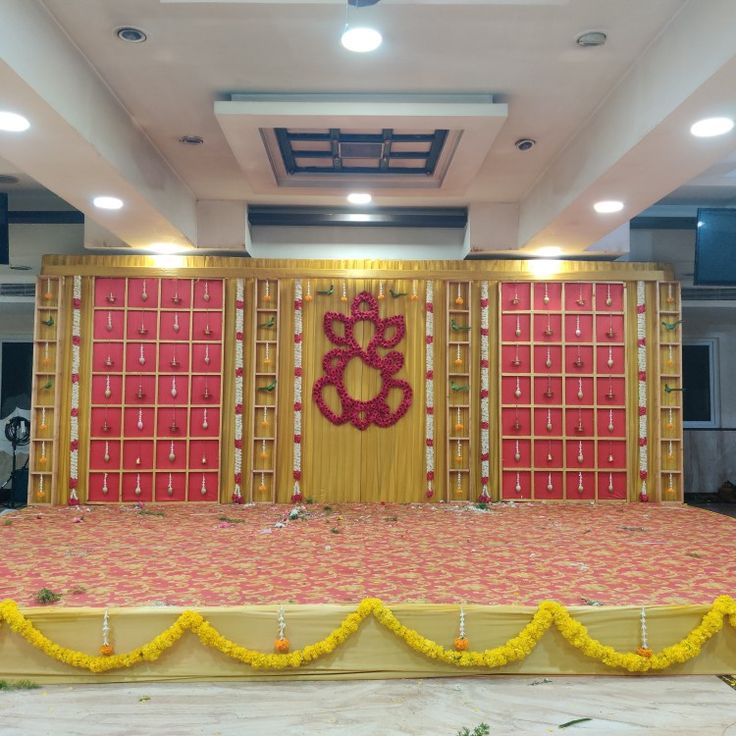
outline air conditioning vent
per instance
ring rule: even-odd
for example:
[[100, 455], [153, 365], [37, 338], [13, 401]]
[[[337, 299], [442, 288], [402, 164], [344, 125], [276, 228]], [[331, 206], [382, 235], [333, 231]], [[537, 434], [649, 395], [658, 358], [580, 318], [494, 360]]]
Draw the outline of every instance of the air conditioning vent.
[[682, 298], [684, 302], [691, 301], [736, 301], [736, 288], [726, 287], [686, 287], [682, 289]]
[[31, 281], [27, 282], [0, 282], [0, 298], [16, 300], [24, 300], [33, 301], [35, 298], [35, 282]]

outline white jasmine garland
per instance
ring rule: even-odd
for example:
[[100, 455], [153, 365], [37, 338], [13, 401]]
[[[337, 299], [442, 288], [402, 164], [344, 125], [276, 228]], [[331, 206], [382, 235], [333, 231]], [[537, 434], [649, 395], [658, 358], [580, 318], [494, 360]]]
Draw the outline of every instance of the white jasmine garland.
[[294, 285], [294, 334], [295, 338], [293, 342], [294, 377], [293, 446], [293, 487], [292, 500], [297, 501], [301, 500], [301, 472], [302, 466], [301, 443], [296, 441], [297, 434], [301, 439], [302, 425], [302, 378], [300, 374], [302, 369], [302, 346], [301, 339], [303, 335], [303, 295], [301, 279], [296, 279]]
[[642, 501], [647, 500], [648, 453], [648, 417], [646, 412], [647, 406], [647, 363], [646, 340], [646, 285], [644, 281], [637, 281], [636, 292], [637, 318], [637, 352], [638, 386], [639, 430], [639, 473], [641, 484], [640, 497]]
[[[481, 398], [480, 402], [481, 424], [480, 438], [481, 442], [481, 477], [485, 479], [489, 478], [489, 470], [490, 466], [489, 457], [490, 448], [489, 433], [489, 339], [488, 331], [489, 321], [489, 286], [487, 281], [482, 281], [480, 287], [481, 309], [481, 329], [480, 344], [481, 366], [480, 374], [481, 382]], [[488, 481], [483, 481], [481, 495], [484, 499], [489, 496], [488, 489]]]
[[[236, 413], [234, 419], [234, 432], [235, 446], [233, 460], [233, 476], [235, 480], [234, 491], [234, 497], [238, 499], [242, 498], [242, 481], [241, 477], [242, 465], [242, 448], [237, 446], [242, 442], [243, 431], [242, 414]], [[234, 384], [235, 404], [243, 406], [243, 343], [236, 340], [235, 347], [235, 379]], [[244, 324], [244, 279], [236, 279], [236, 297], [235, 326], [236, 334], [243, 334]]]
[[433, 282], [429, 279], [426, 283], [425, 302], [425, 477], [428, 493], [433, 493], [434, 481], [429, 479], [430, 474], [434, 473], [435, 464], [434, 447], [427, 444], [434, 439], [434, 432], [433, 415], [426, 410], [432, 410], [434, 406], [433, 400], [434, 380], [428, 376], [433, 376], [434, 365], [433, 356], [434, 352], [433, 339]]

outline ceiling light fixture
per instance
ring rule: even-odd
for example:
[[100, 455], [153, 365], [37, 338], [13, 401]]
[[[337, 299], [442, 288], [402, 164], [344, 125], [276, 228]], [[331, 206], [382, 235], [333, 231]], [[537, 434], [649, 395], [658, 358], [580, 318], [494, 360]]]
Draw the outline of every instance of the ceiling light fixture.
[[347, 200], [350, 204], [357, 205], [365, 205], [370, 204], [372, 200], [372, 195], [369, 193], [357, 192], [353, 192], [347, 195]]
[[196, 146], [204, 143], [204, 139], [200, 136], [194, 135], [184, 135], [178, 138], [178, 142], [183, 144]]
[[112, 210], [117, 210], [123, 208], [123, 201], [117, 197], [109, 196], [98, 196], [93, 199], [94, 206], [101, 209]]
[[190, 251], [192, 247], [170, 242], [156, 242], [158, 243], [153, 243], [144, 249], [153, 253], [163, 255], [170, 255], [182, 253]]
[[699, 120], [692, 125], [690, 129], [691, 134], [696, 137], [713, 137], [723, 135], [730, 132], [734, 127], [734, 120], [727, 117], [713, 117]]
[[607, 33], [600, 31], [588, 31], [580, 34], [576, 39], [576, 44], [579, 46], [584, 48], [601, 46], [605, 44], [607, 40]]
[[553, 258], [560, 255], [562, 251], [561, 247], [555, 246], [546, 246], [536, 249], [536, 255], [541, 256], [547, 258]]
[[115, 29], [116, 36], [121, 40], [128, 43], [144, 43], [147, 39], [147, 34], [142, 30], [138, 28], [130, 26], [125, 26]]
[[619, 213], [624, 208], [624, 204], [622, 201], [612, 200], [605, 200], [594, 203], [593, 207], [596, 212], [600, 214]]
[[347, 50], [358, 53], [364, 53], [376, 50], [381, 44], [383, 39], [381, 33], [375, 29], [365, 26], [351, 26], [349, 22], [349, 15], [350, 6], [357, 8], [376, 4], [379, 0], [347, 0], [345, 21], [345, 25], [341, 38], [341, 43]]
[[9, 132], [25, 132], [30, 126], [28, 119], [16, 113], [7, 111], [0, 111], [0, 131]]

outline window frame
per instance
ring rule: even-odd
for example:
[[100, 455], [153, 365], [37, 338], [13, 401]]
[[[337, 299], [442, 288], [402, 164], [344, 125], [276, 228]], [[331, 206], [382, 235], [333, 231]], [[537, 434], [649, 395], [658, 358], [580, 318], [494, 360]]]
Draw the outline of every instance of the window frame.
[[[716, 429], [721, 427], [720, 408], [720, 393], [719, 386], [720, 380], [719, 347], [718, 338], [698, 338], [696, 339], [685, 339], [682, 343], [683, 351], [686, 346], [704, 346], [708, 347], [709, 361], [710, 411], [711, 421], [686, 421], [684, 417], [684, 402], [683, 406], [683, 429]], [[683, 386], [684, 384], [684, 356], [683, 358]]]

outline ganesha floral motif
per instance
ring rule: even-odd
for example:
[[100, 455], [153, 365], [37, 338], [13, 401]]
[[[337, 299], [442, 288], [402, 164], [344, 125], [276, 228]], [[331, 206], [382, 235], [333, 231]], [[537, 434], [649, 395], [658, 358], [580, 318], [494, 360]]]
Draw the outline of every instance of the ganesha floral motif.
[[[323, 328], [326, 336], [335, 347], [327, 352], [322, 359], [323, 374], [313, 385], [313, 398], [323, 415], [334, 425], [350, 423], [361, 431], [374, 424], [379, 427], [390, 427], [405, 415], [411, 404], [413, 393], [409, 383], [393, 376], [404, 366], [404, 355], [394, 349], [405, 336], [405, 321], [402, 315], [380, 318], [377, 298], [367, 292], [362, 292], [353, 299], [349, 316], [339, 312], [326, 312], [323, 319]], [[378, 371], [381, 379], [380, 391], [372, 399], [365, 401], [352, 397], [345, 385], [346, 368], [352, 359], [360, 359], [365, 365]], [[364, 349], [355, 335], [356, 328], [362, 321], [374, 324], [374, 334]], [[323, 391], [326, 386], [334, 386], [340, 402], [341, 413], [334, 412], [323, 398]], [[402, 399], [395, 410], [390, 409], [388, 397], [392, 390], [401, 391]], [[336, 323], [342, 324], [342, 335], [335, 330]]]

